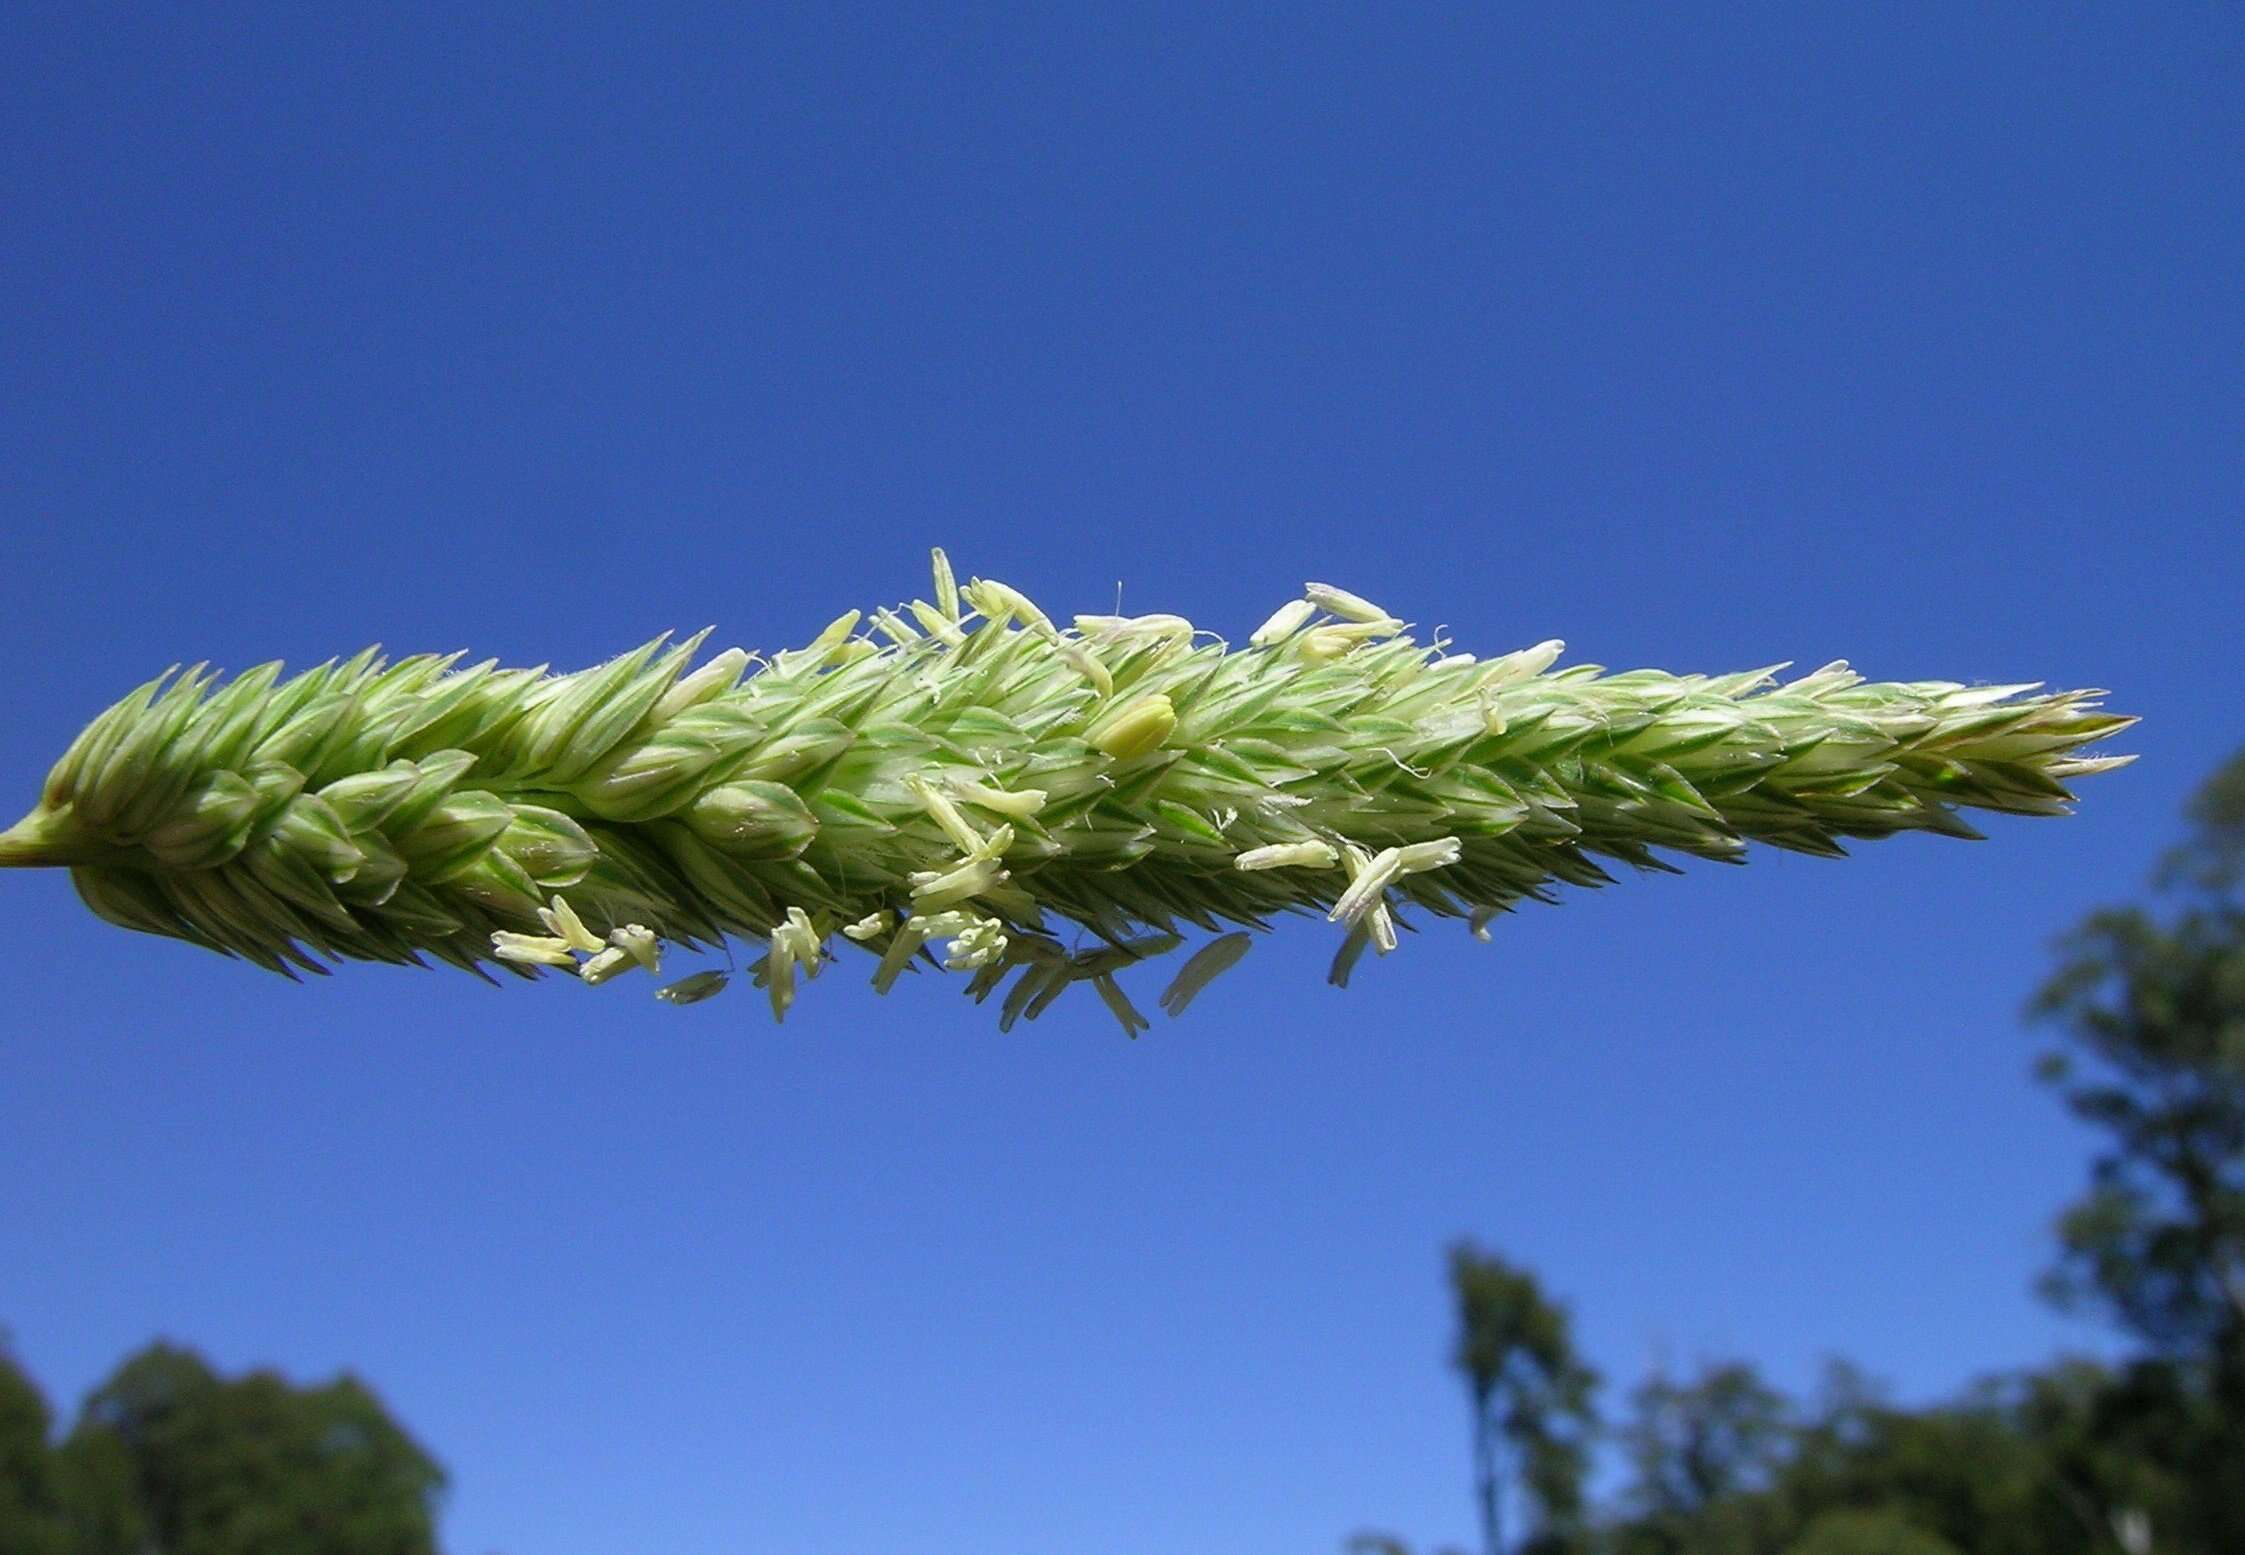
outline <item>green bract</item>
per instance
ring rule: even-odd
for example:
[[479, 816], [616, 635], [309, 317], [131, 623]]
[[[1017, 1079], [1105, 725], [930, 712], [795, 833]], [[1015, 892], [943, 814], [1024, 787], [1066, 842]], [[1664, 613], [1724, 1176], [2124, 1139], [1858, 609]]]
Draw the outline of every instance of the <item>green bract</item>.
[[[657, 962], [660, 941], [691, 947], [743, 935], [768, 947], [754, 972], [780, 1013], [840, 945], [865, 949], [883, 990], [915, 963], [961, 970], [978, 1000], [1015, 975], [1004, 1018], [1035, 1014], [1086, 981], [1132, 1032], [1145, 1025], [1115, 974], [1182, 942], [1184, 925], [1221, 934], [1189, 959], [1160, 1002], [1174, 1014], [1246, 948], [1227, 928], [1313, 910], [1340, 924], [1337, 983], [1365, 948], [1392, 950], [1402, 908], [1485, 923], [1520, 899], [1608, 881], [1601, 859], [1664, 870], [1663, 851], [1735, 862], [1750, 841], [1837, 855], [1840, 839], [1921, 830], [1971, 838], [1957, 805], [2031, 815], [2063, 814], [2068, 781], [2127, 761], [2076, 752], [2133, 721], [2099, 711], [2095, 691], [2034, 695], [2035, 687], [1867, 683], [1839, 663], [1781, 685], [1771, 669], [1714, 677], [1554, 668], [1556, 641], [1485, 661], [1412, 642], [1400, 621], [1351, 593], [1314, 583], [1234, 652], [1175, 616], [1080, 616], [1064, 631], [1011, 587], [979, 579], [960, 588], [937, 552], [935, 601], [841, 617], [808, 647], [761, 662], [735, 649], [691, 667], [703, 639], [652, 643], [598, 668], [561, 676], [422, 655], [387, 664], [372, 651], [286, 679], [270, 664], [223, 682], [200, 666], [146, 684], [93, 722], [52, 769], [38, 808], [0, 838], [0, 864], [69, 866], [84, 901], [111, 923], [186, 940], [285, 972], [335, 958], [575, 971], [589, 983]], [[673, 1004], [708, 998], [723, 980], [705, 973], [665, 991]]]

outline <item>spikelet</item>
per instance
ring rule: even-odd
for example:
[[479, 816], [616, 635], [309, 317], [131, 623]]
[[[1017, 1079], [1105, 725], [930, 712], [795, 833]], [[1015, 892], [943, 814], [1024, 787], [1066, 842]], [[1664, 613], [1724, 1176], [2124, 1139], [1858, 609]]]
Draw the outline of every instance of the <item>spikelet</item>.
[[[1343, 589], [1313, 583], [1234, 652], [1175, 616], [1080, 616], [1071, 632], [1005, 583], [957, 580], [938, 551], [934, 599], [839, 617], [810, 644], [761, 664], [735, 649], [692, 667], [703, 638], [660, 639], [597, 668], [564, 675], [421, 655], [388, 664], [371, 651], [288, 678], [267, 664], [223, 683], [201, 665], [142, 686], [87, 727], [51, 771], [38, 808], [0, 838], [0, 864], [69, 866], [85, 903], [113, 924], [190, 941], [283, 973], [327, 970], [321, 957], [576, 975], [595, 984], [732, 937], [767, 947], [752, 974], [781, 1014], [839, 945], [869, 952], [882, 990], [915, 965], [961, 972], [979, 1001], [1008, 981], [1001, 1022], [1036, 1015], [1085, 982], [1133, 1034], [1145, 1024], [1115, 976], [1136, 961], [1181, 946], [1183, 925], [1215, 934], [1162, 998], [1173, 1014], [1245, 950], [1244, 935], [1282, 912], [1317, 913], [1339, 924], [1338, 983], [1366, 949], [1392, 950], [1401, 908], [1468, 920], [1476, 935], [1514, 902], [1608, 881], [1605, 860], [1667, 871], [1669, 854], [1736, 862], [1751, 842], [1834, 856], [1844, 840], [1919, 830], [1972, 838], [1958, 806], [2027, 815], [2064, 814], [2070, 781], [2126, 762], [2080, 751], [2134, 721], [2100, 711], [2097, 693], [1949, 683], [1871, 684], [1838, 663], [1782, 685], [1774, 669], [1713, 677], [1555, 667], [1556, 641], [1488, 660], [1413, 643], [1403, 620]], [[661, 990], [676, 1005], [710, 998], [725, 979], [701, 972]]]

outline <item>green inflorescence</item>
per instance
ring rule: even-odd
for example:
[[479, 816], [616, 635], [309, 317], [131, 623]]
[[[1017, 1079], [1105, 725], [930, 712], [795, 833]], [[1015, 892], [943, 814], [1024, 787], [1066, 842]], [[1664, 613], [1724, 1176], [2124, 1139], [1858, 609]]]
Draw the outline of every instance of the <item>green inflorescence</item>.
[[[1468, 920], [1476, 932], [1518, 900], [1609, 881], [1601, 859], [1665, 871], [1664, 852], [1738, 862], [1750, 842], [1836, 856], [1841, 840], [1920, 830], [1972, 838], [1956, 806], [2038, 816], [2065, 813], [2068, 781], [2125, 763], [2079, 751], [2133, 722], [2099, 710], [2097, 691], [2035, 694], [2035, 686], [1867, 683], [1839, 663], [1780, 685], [1774, 668], [1716, 677], [1555, 667], [1557, 641], [1487, 660], [1413, 642], [1403, 622], [1352, 593], [1315, 583], [1234, 651], [1177, 616], [1079, 616], [1064, 630], [1015, 589], [979, 578], [961, 587], [938, 550], [932, 599], [839, 618], [807, 646], [764, 661], [732, 649], [693, 666], [706, 633], [564, 676], [421, 655], [387, 663], [373, 650], [287, 678], [271, 663], [224, 682], [200, 665], [146, 684], [94, 720], [51, 771], [38, 809], [0, 837], [0, 864], [69, 866], [82, 899], [105, 920], [242, 957], [275, 971], [326, 971], [320, 956], [537, 974], [550, 966], [593, 983], [735, 935], [766, 947], [753, 972], [779, 1016], [840, 945], [867, 951], [884, 992], [910, 966], [961, 971], [978, 1001], [1003, 986], [1006, 1026], [1086, 982], [1133, 1034], [1146, 1024], [1116, 974], [1209, 931], [1160, 1000], [1174, 1016], [1280, 912], [1322, 912], [1342, 929], [1333, 982], [1367, 950], [1392, 950], [1403, 909]], [[660, 990], [672, 1004], [709, 998], [725, 974], [704, 971]]]

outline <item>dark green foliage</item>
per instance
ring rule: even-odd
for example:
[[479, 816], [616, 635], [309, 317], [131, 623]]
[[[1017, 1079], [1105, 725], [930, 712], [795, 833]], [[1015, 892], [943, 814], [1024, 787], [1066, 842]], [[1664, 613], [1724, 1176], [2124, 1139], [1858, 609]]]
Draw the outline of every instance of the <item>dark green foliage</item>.
[[2052, 1055], [2043, 1068], [2077, 1115], [2106, 1132], [2108, 1145], [2095, 1161], [2092, 1188], [2059, 1223], [2064, 1256], [2050, 1283], [2053, 1295], [2068, 1303], [2100, 1305], [2159, 1353], [2209, 1365], [2225, 1388], [2245, 1386], [2245, 916], [2225, 907], [2203, 907], [2164, 925], [2136, 909], [2099, 914], [2070, 943], [2071, 961], [2043, 992], [2037, 1008], [2063, 1025], [2075, 1051]]
[[54, 1462], [49, 1446], [49, 1410], [40, 1392], [5, 1353], [0, 1349], [0, 1555], [64, 1555], [66, 1534]]
[[1623, 1434], [1649, 1511], [1690, 1514], [1730, 1494], [1764, 1485], [1785, 1443], [1788, 1410], [1784, 1397], [1766, 1385], [1748, 1364], [1734, 1362], [1707, 1367], [1688, 1384], [1655, 1377], [1634, 1394], [1635, 1417]]
[[2042, 993], [2036, 1008], [2064, 1028], [2072, 1050], [2051, 1055], [2043, 1069], [2077, 1114], [2107, 1135], [2089, 1191], [2059, 1222], [2063, 1259], [2050, 1280], [2051, 1294], [2068, 1303], [2101, 1306], [2158, 1354], [2208, 1368], [2208, 1380], [2234, 1403], [2245, 1400], [2245, 912], [2219, 902], [2189, 909], [2167, 924], [2135, 908], [2099, 914], [2069, 942], [2070, 960]]
[[1856, 1385], [1840, 1385], [1801, 1433], [1771, 1492], [1801, 1538], [1834, 1511], [1868, 1509], [1920, 1531], [1977, 1555], [2050, 1555], [2101, 1548], [2103, 1511], [2065, 1482], [2025, 1406], [2032, 1382], [1986, 1383], [1960, 1401], [1928, 1409], [1897, 1408]]
[[57, 1472], [62, 1484], [67, 1523], [73, 1536], [72, 1555], [140, 1555], [164, 1549], [155, 1539], [150, 1510], [142, 1494], [140, 1466], [131, 1447], [113, 1432], [80, 1432], [62, 1445], [56, 1453]]
[[1939, 1537], [1917, 1528], [1892, 1512], [1833, 1511], [1820, 1516], [1795, 1543], [1787, 1547], [1785, 1555], [1959, 1555], [1954, 1546]]
[[2059, 1218], [2060, 1260], [2046, 1283], [2055, 1300], [2107, 1313], [2144, 1346], [2145, 1356], [2102, 1407], [2101, 1427], [2142, 1443], [2149, 1463], [2194, 1489], [2180, 1509], [2183, 1535], [2214, 1549], [2245, 1549], [2245, 894], [2245, 754], [2216, 773], [2190, 805], [2193, 836], [2166, 857], [2159, 876], [2174, 905], [2163, 915], [2136, 906], [2097, 913], [2067, 942], [2065, 963], [2036, 999], [2035, 1012], [2064, 1032], [2066, 1047], [2046, 1057], [2041, 1070], [2076, 1114], [2105, 1135], [2088, 1192]]
[[73, 1431], [59, 1447], [48, 1446], [46, 1405], [25, 1377], [0, 1361], [0, 1555], [435, 1555], [434, 1507], [444, 1482], [441, 1469], [392, 1421], [372, 1394], [349, 1377], [312, 1389], [295, 1387], [268, 1371], [222, 1380], [192, 1353], [159, 1343], [128, 1360], [87, 1400]]
[[1575, 1354], [1568, 1314], [1545, 1297], [1532, 1274], [1461, 1243], [1450, 1252], [1450, 1277], [1460, 1316], [1454, 1363], [1466, 1381], [1472, 1408], [1476, 1486], [1486, 1555], [1503, 1551], [1503, 1501], [1508, 1482], [1517, 1487], [1527, 1510], [1531, 1539], [1524, 1549], [1560, 1548], [1581, 1524], [1589, 1438], [1597, 1423], [1592, 1400], [1598, 1378]]
[[1789, 1404], [1746, 1363], [1709, 1365], [1688, 1383], [1656, 1376], [1633, 1394], [1633, 1417], [1620, 1434], [1635, 1477], [1629, 1498], [1635, 1515], [1623, 1548], [1646, 1555], [1750, 1548], [1763, 1543], [1772, 1516], [1765, 1499], [1749, 1494], [1768, 1487], [1792, 1440]]
[[[1846, 1366], [1835, 1366], [1819, 1403], [1804, 1411], [1788, 1404], [1742, 1368], [1718, 1368], [1685, 1390], [1658, 1383], [1640, 1395], [1640, 1414], [1630, 1433], [1638, 1470], [1625, 1498], [1626, 1510], [1567, 1548], [1593, 1555], [1840, 1555], [1857, 1550], [1907, 1555], [2149, 1555], [2215, 1555], [2229, 1547], [2202, 1539], [2191, 1520], [2192, 1486], [2156, 1462], [2161, 1432], [2174, 1428], [2173, 1398], [2129, 1397], [2140, 1379], [2083, 1362], [2065, 1362], [2043, 1372], [1989, 1380], [1955, 1401], [1924, 1409], [1895, 1406]], [[1725, 1466], [1691, 1477], [1695, 1440], [1701, 1459]], [[1647, 1395], [1662, 1429], [1648, 1446]], [[1678, 1432], [1677, 1415], [1716, 1423]]]

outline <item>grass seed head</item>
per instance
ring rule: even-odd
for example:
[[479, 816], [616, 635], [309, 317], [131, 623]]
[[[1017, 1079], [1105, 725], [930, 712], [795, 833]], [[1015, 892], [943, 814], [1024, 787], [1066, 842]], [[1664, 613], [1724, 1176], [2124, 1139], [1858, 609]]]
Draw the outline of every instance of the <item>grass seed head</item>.
[[[2072, 783], [2128, 760], [2083, 752], [2133, 721], [2101, 710], [2097, 693], [1939, 682], [1872, 683], [1841, 662], [1784, 683], [1773, 668], [1717, 677], [1556, 666], [1556, 640], [1488, 659], [1414, 643], [1401, 620], [1349, 591], [1314, 582], [1234, 651], [1176, 615], [1075, 616], [1068, 631], [1012, 586], [978, 578], [962, 588], [939, 550], [929, 601], [841, 614], [807, 645], [764, 661], [732, 648], [693, 665], [703, 638], [656, 642], [574, 675], [368, 652], [288, 677], [266, 664], [226, 682], [200, 665], [157, 677], [96, 718], [56, 762], [30, 815], [0, 836], [0, 865], [68, 867], [87, 906], [120, 927], [171, 936], [291, 975], [344, 958], [535, 975], [565, 968], [592, 985], [730, 937], [766, 947], [754, 974], [780, 1016], [824, 965], [833, 932], [873, 953], [884, 992], [915, 965], [962, 972], [978, 1001], [1012, 978], [1001, 1021], [1035, 1017], [1084, 981], [1133, 1035], [1146, 1025], [1117, 976], [1181, 943], [1180, 923], [1215, 931], [1161, 998], [1175, 1015], [1280, 912], [1318, 913], [1342, 929], [1331, 980], [1344, 984], [1363, 949], [1393, 950], [1398, 907], [1466, 920], [1478, 936], [1513, 903], [1608, 880], [1607, 862], [1668, 871], [1673, 855], [1736, 861], [1752, 843], [1823, 855], [1908, 830], [1971, 838], [1959, 808], [2038, 816], [2065, 813]], [[725, 976], [701, 972], [657, 991], [679, 1005], [714, 995]]]

